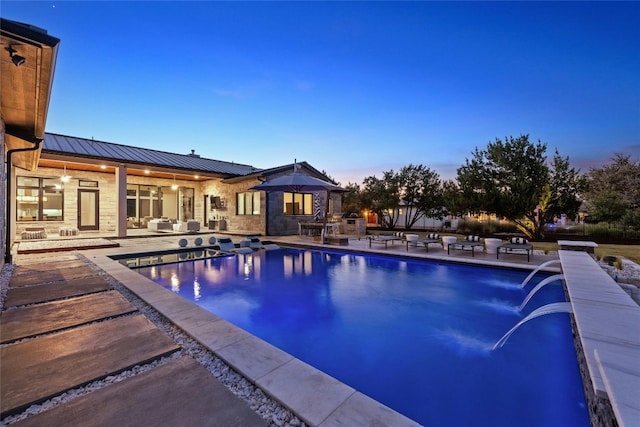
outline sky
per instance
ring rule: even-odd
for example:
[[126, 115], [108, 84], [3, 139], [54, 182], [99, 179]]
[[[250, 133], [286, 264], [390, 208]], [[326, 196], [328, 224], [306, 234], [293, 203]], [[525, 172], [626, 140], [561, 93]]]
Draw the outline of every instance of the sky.
[[48, 132], [185, 154], [194, 151], [204, 157], [268, 168], [305, 160], [344, 185], [405, 166], [422, 164], [437, 172], [442, 179], [452, 179], [477, 147], [484, 150], [489, 142], [523, 134], [547, 144], [549, 159], [556, 150], [584, 173], [601, 166], [618, 152], [640, 161], [640, 2], [337, 2], [17, 1], [1, 0], [1, 17], [34, 25], [61, 39], [46, 128]]

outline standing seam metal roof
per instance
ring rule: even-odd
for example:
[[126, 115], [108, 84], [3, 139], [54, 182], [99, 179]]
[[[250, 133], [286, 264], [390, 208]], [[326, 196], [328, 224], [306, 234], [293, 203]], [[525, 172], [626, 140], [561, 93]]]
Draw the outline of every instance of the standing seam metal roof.
[[262, 170], [253, 166], [204, 158], [195, 155], [170, 153], [151, 149], [130, 146], [81, 138], [48, 133], [46, 133], [42, 150], [46, 152], [77, 155], [108, 160], [113, 160], [148, 165], [181, 168], [197, 171], [229, 175], [242, 176], [258, 172]]

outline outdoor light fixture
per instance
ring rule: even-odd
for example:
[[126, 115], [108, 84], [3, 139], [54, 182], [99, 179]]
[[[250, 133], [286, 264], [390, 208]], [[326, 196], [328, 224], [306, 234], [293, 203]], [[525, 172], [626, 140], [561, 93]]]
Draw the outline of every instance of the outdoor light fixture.
[[14, 46], [8, 46], [6, 49], [9, 53], [11, 59], [13, 63], [16, 67], [18, 67], [24, 64], [26, 60], [25, 57], [15, 54], [18, 52], [12, 47]]
[[66, 163], [64, 166], [64, 172], [61, 178], [61, 181], [64, 183], [70, 182], [71, 176], [67, 175], [66, 170]]
[[171, 186], [172, 190], [176, 191], [178, 188], [178, 184], [177, 186], [176, 180], [175, 173], [173, 176], [173, 185]]

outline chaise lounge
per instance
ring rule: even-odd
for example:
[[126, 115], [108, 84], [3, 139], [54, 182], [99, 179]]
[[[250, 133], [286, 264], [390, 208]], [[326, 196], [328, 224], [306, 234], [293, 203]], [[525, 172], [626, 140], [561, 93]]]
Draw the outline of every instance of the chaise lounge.
[[479, 247], [484, 249], [484, 244], [479, 236], [470, 235], [465, 237], [465, 239], [451, 243], [447, 244], [447, 251], [450, 255], [451, 248], [460, 250], [471, 249], [472, 257], [476, 256], [475, 255], [475, 248]]
[[503, 244], [498, 247], [496, 252], [498, 260], [501, 251], [506, 254], [509, 253], [518, 253], [523, 254], [522, 250], [526, 253], [527, 257], [527, 262], [529, 262], [532, 251], [532, 246], [525, 238], [519, 237], [512, 237], [509, 241], [509, 243]]
[[409, 250], [409, 246], [418, 246], [421, 244], [425, 246], [426, 253], [429, 249], [429, 244], [443, 244], [439, 234], [435, 233], [430, 233], [423, 239], [419, 239], [412, 241], [407, 240], [407, 251]]
[[388, 246], [388, 242], [393, 242], [397, 240], [400, 241], [404, 240], [404, 233], [400, 232], [397, 232], [392, 235], [386, 235], [372, 236], [368, 236], [369, 244], [370, 249], [373, 243], [384, 244], [386, 249]]

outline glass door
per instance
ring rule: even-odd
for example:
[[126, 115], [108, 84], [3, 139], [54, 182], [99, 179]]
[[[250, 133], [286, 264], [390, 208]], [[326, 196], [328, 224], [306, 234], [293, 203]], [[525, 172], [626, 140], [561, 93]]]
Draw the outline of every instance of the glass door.
[[99, 194], [97, 190], [92, 190], [78, 189], [78, 230], [99, 230]]

